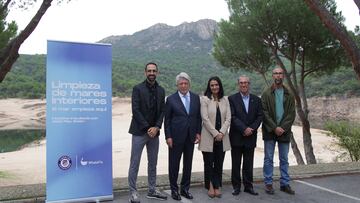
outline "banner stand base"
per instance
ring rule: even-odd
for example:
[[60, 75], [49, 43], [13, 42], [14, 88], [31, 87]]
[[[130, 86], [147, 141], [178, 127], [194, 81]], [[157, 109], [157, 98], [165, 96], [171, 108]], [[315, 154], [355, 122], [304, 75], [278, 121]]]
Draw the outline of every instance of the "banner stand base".
[[107, 196], [90, 197], [84, 198], [69, 199], [63, 200], [56, 200], [52, 201], [46, 200], [46, 203], [66, 203], [83, 202], [97, 202], [106, 201], [110, 201], [114, 199], [114, 197], [113, 195], [109, 195]]

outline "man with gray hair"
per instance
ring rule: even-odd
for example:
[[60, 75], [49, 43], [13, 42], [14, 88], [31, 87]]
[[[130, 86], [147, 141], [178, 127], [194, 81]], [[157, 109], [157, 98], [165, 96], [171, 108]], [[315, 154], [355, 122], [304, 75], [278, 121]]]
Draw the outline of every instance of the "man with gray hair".
[[[188, 74], [181, 72], [176, 78], [177, 92], [167, 97], [166, 103], [165, 120], [164, 124], [165, 126], [165, 134], [166, 140], [169, 150], [169, 179], [171, 190], [171, 197], [175, 200], [181, 200], [181, 195], [188, 199], [193, 199], [193, 195], [189, 192], [190, 184], [194, 144], [197, 144], [200, 140], [201, 125], [200, 104], [199, 96], [191, 92], [190, 91], [190, 84], [191, 80]], [[181, 157], [183, 154], [183, 170], [182, 179], [180, 185], [180, 195], [177, 182]]]
[[[254, 151], [256, 146], [257, 136], [257, 130], [261, 124], [263, 115], [261, 103], [261, 99], [255, 95], [250, 94], [250, 80], [248, 76], [243, 75], [239, 77], [238, 82], [239, 92], [233, 95], [229, 96], [228, 100], [229, 100], [231, 111], [231, 123], [229, 135], [231, 146], [232, 169], [231, 178], [233, 189], [232, 195], [239, 195], [241, 190], [241, 183], [244, 185], [244, 191], [252, 195], [259, 195], [253, 188], [253, 169]], [[242, 168], [242, 181], [241, 181], [240, 168]], [[241, 162], [243, 158], [243, 163], [241, 167]]]

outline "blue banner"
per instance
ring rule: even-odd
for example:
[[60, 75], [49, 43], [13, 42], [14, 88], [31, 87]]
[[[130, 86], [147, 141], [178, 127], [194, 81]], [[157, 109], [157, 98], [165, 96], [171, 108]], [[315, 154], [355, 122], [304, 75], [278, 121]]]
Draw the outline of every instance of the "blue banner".
[[87, 202], [113, 199], [112, 154], [112, 98], [111, 45], [105, 44], [92, 44], [55, 41], [48, 41], [47, 50], [46, 95], [46, 164], [46, 202]]

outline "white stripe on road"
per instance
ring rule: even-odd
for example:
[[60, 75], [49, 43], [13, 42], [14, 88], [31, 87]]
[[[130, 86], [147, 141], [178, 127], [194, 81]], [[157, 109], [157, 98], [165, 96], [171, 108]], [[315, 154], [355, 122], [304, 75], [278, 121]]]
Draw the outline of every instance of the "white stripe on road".
[[329, 192], [340, 196], [355, 200], [360, 201], [360, 198], [352, 196], [342, 193], [329, 189], [316, 185], [303, 181], [299, 180], [293, 180], [296, 182], [304, 184], [315, 188]]
[[[178, 202], [187, 203], [191, 203], [193, 202], [189, 200], [184, 197], [183, 198], [182, 196], [181, 201]], [[171, 190], [164, 190], [164, 192], [168, 194], [168, 196], [169, 194], [171, 199]]]

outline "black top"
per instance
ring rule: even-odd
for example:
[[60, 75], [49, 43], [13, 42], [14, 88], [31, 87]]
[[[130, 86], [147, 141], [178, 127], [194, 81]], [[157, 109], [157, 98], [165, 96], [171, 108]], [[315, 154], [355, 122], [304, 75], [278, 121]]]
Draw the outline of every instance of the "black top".
[[215, 129], [219, 131], [221, 128], [221, 114], [219, 106], [217, 106], [216, 114], [216, 118]]
[[129, 133], [135, 135], [146, 135], [149, 128], [155, 126], [161, 128], [163, 121], [165, 110], [165, 91], [156, 81], [154, 85], [149, 85], [146, 79], [145, 81], [137, 85], [133, 88], [132, 97], [132, 118], [129, 130]]
[[[216, 113], [215, 129], [219, 131], [221, 128], [221, 114], [219, 106], [217, 106]], [[218, 141], [214, 140], [214, 144], [218, 144], [222, 142], [223, 141]]]
[[147, 120], [150, 126], [155, 126], [157, 118], [157, 113], [156, 109], [157, 103], [157, 97], [156, 90], [158, 85], [157, 83], [151, 84], [147, 81], [146, 80], [146, 85], [149, 91], [149, 115], [148, 120]]

